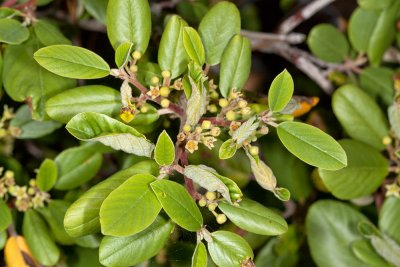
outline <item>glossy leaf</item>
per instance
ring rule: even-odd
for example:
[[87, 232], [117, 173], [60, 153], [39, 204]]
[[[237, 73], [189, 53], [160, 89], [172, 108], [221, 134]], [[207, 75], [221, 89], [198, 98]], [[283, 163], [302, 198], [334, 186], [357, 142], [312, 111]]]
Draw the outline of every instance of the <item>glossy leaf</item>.
[[187, 24], [183, 19], [176, 15], [173, 15], [169, 20], [165, 28], [162, 36], [160, 42], [158, 53], [158, 62], [160, 66], [161, 70], [165, 70], [170, 71], [171, 75], [171, 79], [175, 78], [184, 72], [187, 67], [188, 61], [183, 42], [183, 31]]
[[285, 188], [281, 187], [276, 187], [273, 192], [274, 194], [279, 200], [284, 201], [289, 201], [291, 196], [291, 194], [289, 190]]
[[49, 191], [53, 187], [57, 180], [58, 176], [58, 172], [57, 167], [54, 161], [50, 159], [45, 159], [40, 166], [36, 179], [37, 185], [40, 190], [45, 191]]
[[204, 65], [205, 59], [205, 53], [203, 44], [199, 35], [195, 29], [191, 27], [184, 27], [183, 34], [183, 44], [188, 57], [200, 66]]
[[237, 146], [233, 139], [228, 139], [220, 146], [219, 153], [219, 158], [222, 159], [228, 159], [234, 156], [237, 150]]
[[161, 70], [158, 64], [150, 62], [145, 62], [139, 61], [138, 66], [137, 78], [142, 84], [147, 85], [153, 85], [151, 81], [154, 76], [162, 80], [161, 71]]
[[144, 173], [156, 175], [158, 171], [158, 165], [153, 161], [142, 161], [126, 169], [118, 172], [94, 186], [86, 192], [70, 206], [65, 215], [64, 224], [66, 230], [68, 234], [74, 237], [82, 236], [99, 232], [100, 230], [100, 223], [99, 216], [100, 208], [104, 200], [108, 197], [110, 193], [135, 174]]
[[110, 116], [116, 115], [119, 113], [121, 106], [121, 102], [120, 93], [116, 90], [106, 86], [100, 85], [88, 85], [74, 88], [61, 93], [49, 99], [46, 103], [46, 113], [53, 119], [63, 123], [66, 123], [75, 115], [82, 112], [89, 112], [89, 111], [101, 113]]
[[400, 226], [400, 222], [398, 219], [400, 215], [400, 199], [395, 197], [387, 197], [380, 211], [378, 224], [381, 231], [388, 235], [392, 238], [398, 243], [400, 243], [400, 234], [398, 230]]
[[388, 263], [380, 256], [376, 253], [374, 249], [368, 240], [362, 239], [363, 240], [358, 240], [353, 242], [351, 247], [354, 254], [362, 261], [369, 266], [376, 267], [388, 267], [393, 266]]
[[151, 182], [151, 187], [156, 195], [163, 208], [169, 217], [177, 224], [183, 228], [189, 231], [195, 231], [199, 230], [202, 226], [203, 222], [203, 218], [198, 207], [189, 194], [183, 186], [175, 182], [166, 180], [158, 180], [152, 183]]
[[0, 215], [1, 213], [0, 222], [0, 232], [1, 232], [7, 229], [7, 228], [10, 224], [12, 220], [11, 214], [10, 210], [7, 205], [1, 197], [0, 199]]
[[75, 239], [76, 245], [83, 248], [98, 248], [100, 245], [101, 240], [101, 236], [93, 234], [88, 234], [90, 235], [86, 235], [76, 238]]
[[393, 130], [394, 134], [397, 138], [400, 138], [400, 105], [397, 103], [393, 103], [388, 109], [388, 116], [390, 124], [391, 129]]
[[374, 10], [386, 8], [394, 1], [392, 0], [382, 0], [378, 1], [374, 0], [359, 0], [357, 1], [360, 6], [367, 9], [371, 9]]
[[367, 52], [368, 50], [369, 42], [374, 30], [374, 29], [379, 17], [379, 12], [374, 10], [369, 10], [359, 7], [353, 12], [350, 18], [349, 23], [348, 30], [348, 34], [350, 42], [355, 50], [362, 52]]
[[294, 83], [292, 78], [289, 72], [285, 69], [275, 78], [271, 84], [268, 94], [268, 104], [271, 111], [275, 112], [279, 112], [283, 110], [287, 105], [292, 97], [294, 89]]
[[44, 265], [55, 265], [58, 261], [60, 257], [60, 251], [53, 240], [49, 232], [46, 224], [39, 214], [35, 210], [31, 210], [26, 212], [24, 216], [22, 228], [23, 234], [30, 249], [35, 259], [40, 263]]
[[95, 79], [104, 77], [109, 75], [110, 68], [106, 62], [98, 55], [91, 51], [81, 47], [66, 45], [54, 45], [46, 47], [40, 49], [34, 53], [34, 59], [43, 67], [49, 71], [64, 77], [76, 79]]
[[208, 242], [207, 246], [212, 259], [219, 267], [225, 267], [240, 266], [242, 262], [250, 258], [252, 259], [254, 257], [253, 252], [249, 244], [240, 236], [231, 232], [225, 231], [217, 231], [212, 233], [211, 234], [212, 238], [212, 242]]
[[127, 64], [127, 63], [130, 58], [133, 46], [133, 43], [127, 42], [125, 43], [123, 43], [118, 46], [115, 53], [115, 62], [118, 68], [120, 68]]
[[318, 266], [325, 267], [350, 266], [366, 266], [351, 252], [351, 243], [362, 238], [358, 232], [357, 227], [358, 223], [367, 220], [365, 216], [347, 204], [331, 200], [320, 200], [312, 205], [308, 212], [306, 219], [306, 225], [308, 241], [312, 257], [315, 262]]
[[204, 243], [200, 242], [199, 242], [196, 247], [192, 258], [192, 262], [191, 267], [207, 267], [207, 251], [205, 246]]
[[22, 25], [22, 23], [16, 20], [8, 18], [2, 18], [4, 19], [0, 19], [0, 42], [8, 44], [20, 44], [27, 40], [29, 37], [29, 32], [26, 26]]
[[109, 1], [107, 0], [82, 0], [82, 3], [87, 12], [95, 18], [96, 20], [105, 25], [106, 23], [106, 15], [107, 5]]
[[368, 67], [363, 69], [360, 75], [360, 87], [367, 92], [370, 96], [374, 98], [378, 97], [384, 104], [388, 105], [392, 104], [394, 92], [393, 83], [393, 79], [394, 71], [388, 68], [382, 67]]
[[134, 44], [134, 50], [140, 51], [143, 55], [145, 53], [150, 39], [151, 31], [151, 14], [148, 0], [109, 0], [107, 8], [107, 31], [108, 37], [115, 50], [121, 43], [129, 42]]
[[[104, 237], [101, 243], [99, 251], [99, 258], [101, 263], [106, 266], [132, 266], [142, 262], [154, 256], [163, 248], [165, 243], [168, 239], [174, 227], [173, 223], [167, 222], [163, 219], [159, 217], [152, 225], [143, 231], [131, 236], [123, 237], [116, 237], [108, 236]], [[133, 250], [136, 253], [132, 253]]]
[[339, 142], [347, 154], [348, 162], [347, 166], [342, 169], [336, 171], [332, 171], [320, 169], [319, 173], [325, 185], [334, 196], [340, 199], [354, 199], [369, 195], [378, 189], [388, 173], [388, 161], [377, 150], [370, 146], [353, 140], [347, 139]]
[[160, 135], [157, 142], [154, 153], [154, 156], [157, 163], [161, 166], [167, 166], [171, 165], [174, 161], [175, 157], [175, 149], [174, 144], [169, 136], [165, 130], [160, 134]]
[[249, 39], [240, 35], [235, 35], [229, 42], [222, 55], [221, 61], [220, 72], [219, 89], [223, 97], [227, 98], [232, 90], [240, 91], [249, 77], [250, 73], [251, 65], [251, 45]]
[[43, 45], [47, 46], [59, 44], [63, 44], [70, 45], [71, 41], [64, 36], [58, 28], [51, 23], [47, 21], [43, 20], [39, 20], [37, 21], [36, 21], [33, 28], [38, 39]]
[[100, 210], [100, 218], [101, 230], [104, 235], [121, 236], [127, 236], [135, 234], [145, 229], [153, 223], [161, 209], [161, 206], [152, 190], [151, 189], [149, 184], [156, 180], [154, 176], [146, 174], [136, 174], [130, 178], [109, 194], [102, 204]]
[[312, 29], [308, 36], [307, 43], [310, 49], [314, 55], [323, 60], [329, 62], [333, 62], [338, 63], [343, 62], [348, 55], [349, 49], [349, 45], [344, 35], [334, 27], [329, 24], [319, 24]]
[[83, 141], [98, 141], [107, 146], [109, 146], [116, 150], [122, 150], [122, 151], [140, 156], [150, 157], [152, 150], [154, 149], [154, 145], [149, 142], [144, 136], [132, 127], [125, 125], [125, 124], [105, 115], [93, 112], [83, 112], [73, 117], [66, 126], [66, 129], [76, 138]]
[[372, 146], [378, 149], [383, 149], [384, 147], [382, 140], [388, 133], [387, 121], [383, 113], [377, 104], [364, 92], [352, 85], [345, 85], [334, 92], [332, 100], [332, 107], [335, 114], [341, 124], [349, 136]]
[[55, 158], [55, 162], [58, 168], [58, 179], [56, 183], [55, 188], [59, 190], [68, 190], [79, 186], [83, 184], [89, 180], [94, 177], [100, 168], [102, 163], [102, 157], [101, 153], [96, 153], [96, 148], [95, 144], [91, 144], [85, 146], [75, 147], [65, 150], [61, 153]]
[[234, 4], [224, 1], [222, 1], [212, 7], [202, 19], [199, 26], [199, 31], [205, 50], [206, 63], [210, 65], [220, 64], [222, 55], [231, 38], [236, 34], [239, 34], [241, 26], [240, 14], [237, 8]]
[[280, 235], [286, 232], [288, 228], [287, 224], [282, 216], [258, 203], [249, 199], [245, 199], [236, 206], [221, 202], [218, 206], [221, 211], [237, 226], [247, 231], [258, 234], [263, 235]]

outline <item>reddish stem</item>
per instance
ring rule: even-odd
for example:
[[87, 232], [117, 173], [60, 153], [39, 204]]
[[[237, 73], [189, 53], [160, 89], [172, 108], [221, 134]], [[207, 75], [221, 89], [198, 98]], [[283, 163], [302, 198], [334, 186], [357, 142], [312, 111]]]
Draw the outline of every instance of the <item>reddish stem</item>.
[[[185, 176], [184, 175], [185, 185], [189, 193], [192, 197], [192, 198], [196, 200], [201, 198], [201, 195], [195, 190], [194, 185], [192, 180]], [[184, 151], [182, 151], [180, 159], [181, 163], [183, 166], [184, 167], [188, 165], [187, 156], [186, 152]]]
[[209, 121], [214, 125], [226, 127], [230, 125], [231, 122], [217, 117], [202, 117], [199, 122], [200, 123], [205, 120], [207, 120]]

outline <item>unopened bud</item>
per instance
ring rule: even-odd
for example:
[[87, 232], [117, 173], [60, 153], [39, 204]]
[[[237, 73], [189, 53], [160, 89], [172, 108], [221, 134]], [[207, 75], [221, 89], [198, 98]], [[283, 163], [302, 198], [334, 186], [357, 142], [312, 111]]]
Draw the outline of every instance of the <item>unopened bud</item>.
[[168, 108], [170, 104], [170, 101], [168, 99], [164, 99], [160, 101], [162, 102], [160, 103], [163, 108]]
[[228, 106], [229, 103], [227, 99], [220, 99], [219, 102], [219, 106], [223, 108], [227, 106]]
[[216, 216], [216, 220], [218, 224], [222, 224], [226, 222], [227, 220], [227, 218], [225, 214], [219, 214]]
[[170, 93], [170, 89], [166, 86], [162, 86], [160, 89], [160, 95], [164, 97], [168, 97]]
[[142, 57], [142, 56], [141, 52], [137, 51], [134, 51], [132, 54], [133, 59], [138, 60]]
[[201, 125], [202, 128], [205, 129], [210, 129], [212, 124], [211, 125], [211, 121], [207, 120], [204, 120]]
[[208, 200], [212, 201], [216, 199], [216, 193], [214, 192], [207, 191], [205, 195], [205, 196]]
[[164, 70], [164, 72], [163, 70], [161, 74], [163, 78], [170, 78], [171, 76], [171, 75], [170, 71], [166, 70]]

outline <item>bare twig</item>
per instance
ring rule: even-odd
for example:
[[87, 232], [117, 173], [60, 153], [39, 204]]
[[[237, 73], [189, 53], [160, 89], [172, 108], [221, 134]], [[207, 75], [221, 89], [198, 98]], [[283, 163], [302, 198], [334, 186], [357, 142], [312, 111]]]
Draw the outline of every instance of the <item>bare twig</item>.
[[256, 46], [260, 46], [264, 44], [264, 46], [266, 42], [270, 43], [271, 42], [285, 42], [291, 44], [298, 44], [302, 43], [306, 39], [306, 35], [301, 33], [278, 34], [271, 33], [257, 32], [245, 30], [242, 30], [241, 33], [244, 36], [248, 37], [251, 41], [253, 47]]
[[335, 1], [336, 0], [314, 0], [309, 4], [305, 6], [298, 11], [282, 22], [278, 28], [278, 33], [285, 34], [289, 33], [304, 21], [311, 17], [319, 11], [331, 3]]
[[385, 53], [383, 57], [383, 61], [391, 63], [400, 63], [400, 53], [396, 48], [392, 47], [390, 47]]

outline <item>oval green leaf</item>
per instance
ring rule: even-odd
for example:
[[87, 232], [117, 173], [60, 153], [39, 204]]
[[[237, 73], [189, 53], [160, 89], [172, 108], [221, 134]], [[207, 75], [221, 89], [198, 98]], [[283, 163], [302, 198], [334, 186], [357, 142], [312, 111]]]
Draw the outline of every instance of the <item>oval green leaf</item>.
[[374, 0], [359, 0], [357, 1], [360, 6], [366, 9], [378, 10], [381, 9], [386, 8], [394, 1], [392, 0], [382, 0], [378, 1]]
[[29, 31], [26, 26], [22, 25], [22, 23], [16, 20], [8, 18], [3, 18], [5, 19], [0, 19], [0, 42], [10, 44], [20, 44], [25, 41], [29, 38]]
[[150, 183], [155, 181], [155, 177], [148, 174], [136, 174], [110, 193], [103, 202], [100, 209], [100, 218], [101, 230], [104, 235], [121, 236], [127, 236], [135, 234], [145, 229], [153, 223], [161, 209], [161, 206], [150, 187]]
[[210, 9], [206, 14], [201, 21], [198, 29], [205, 49], [206, 64], [215, 65], [220, 63], [222, 55], [228, 43], [233, 36], [240, 33], [241, 24], [240, 13], [236, 6], [232, 3], [221, 1]]
[[68, 45], [54, 45], [39, 49], [38, 51], [34, 53], [34, 59], [43, 67], [49, 71], [64, 77], [76, 79], [95, 79], [104, 77], [109, 75], [110, 69], [109, 65], [98, 55], [91, 51], [80, 47]]
[[43, 191], [47, 191], [51, 190], [54, 185], [57, 181], [58, 173], [57, 167], [54, 161], [50, 159], [45, 159], [40, 166], [37, 176], [36, 180], [37, 180], [37, 187]]
[[127, 63], [130, 58], [133, 46], [133, 43], [127, 42], [125, 43], [123, 43], [118, 46], [115, 53], [115, 62], [118, 68], [120, 68], [127, 64]]
[[107, 31], [108, 37], [115, 50], [118, 46], [123, 43], [129, 42], [134, 44], [134, 50], [140, 51], [143, 55], [146, 51], [151, 35], [151, 15], [149, 3], [147, 0], [109, 0], [107, 8]]
[[183, 36], [183, 44], [188, 57], [200, 66], [204, 65], [205, 59], [205, 53], [203, 44], [199, 35], [195, 29], [191, 27], [184, 27]]
[[275, 112], [279, 112], [283, 110], [287, 105], [292, 97], [294, 89], [294, 83], [292, 78], [289, 72], [285, 69], [275, 78], [271, 84], [268, 94], [268, 104], [271, 111]]
[[199, 242], [196, 247], [194, 253], [192, 257], [192, 262], [191, 267], [207, 267], [207, 251], [205, 246], [204, 243], [200, 242]]
[[237, 150], [237, 146], [233, 139], [228, 139], [220, 146], [219, 153], [219, 158], [222, 159], [228, 159], [234, 156]]
[[156, 145], [154, 153], [154, 157], [157, 163], [161, 166], [167, 166], [171, 165], [174, 161], [175, 157], [175, 149], [174, 144], [169, 136], [165, 130], [160, 134], [160, 135], [156, 144]]
[[344, 35], [338, 30], [333, 26], [329, 24], [320, 24], [312, 28], [308, 36], [307, 43], [310, 49], [314, 55], [323, 60], [329, 62], [333, 62], [338, 63], [343, 62], [348, 55], [349, 51], [349, 45]]
[[365, 93], [363, 91], [352, 85], [345, 85], [334, 92], [332, 99], [332, 107], [335, 114], [341, 124], [350, 137], [370, 145], [378, 149], [383, 149], [384, 147], [382, 140], [388, 133], [387, 121], [383, 113], [377, 104]]
[[100, 245], [99, 254], [99, 258], [101, 263], [106, 266], [133, 266], [155, 256], [164, 246], [174, 228], [173, 223], [167, 222], [163, 219], [160, 216], [152, 225], [143, 231], [134, 235], [125, 237], [116, 237], [108, 236], [104, 237]]
[[377, 150], [370, 146], [363, 143], [352, 140], [341, 140], [340, 143], [347, 155], [348, 162], [347, 166], [340, 170], [332, 171], [320, 169], [319, 174], [328, 190], [336, 197], [340, 199], [353, 199], [369, 195], [378, 189], [388, 173], [388, 162]]
[[91, 15], [99, 22], [105, 25], [106, 23], [106, 13], [107, 7], [109, 0], [82, 0], [82, 3], [86, 11]]
[[225, 203], [221, 202], [218, 206], [221, 211], [237, 226], [247, 231], [258, 234], [263, 235], [280, 235], [284, 233], [288, 230], [288, 226], [286, 222], [282, 216], [275, 212], [254, 201], [247, 199], [242, 200], [238, 206]]
[[202, 226], [203, 222], [203, 218], [198, 207], [189, 194], [183, 186], [175, 182], [166, 180], [158, 180], [152, 183], [151, 182], [151, 187], [156, 195], [163, 208], [167, 214], [172, 220], [174, 222], [183, 228], [189, 231], [198, 231]]
[[367, 52], [368, 50], [369, 42], [379, 17], [379, 12], [373, 10], [369, 10], [359, 7], [352, 14], [349, 21], [348, 31], [349, 39], [351, 44], [354, 49], [360, 52]]
[[71, 41], [64, 36], [58, 28], [51, 23], [44, 20], [40, 20], [36, 21], [33, 28], [38, 39], [43, 45], [47, 46], [59, 44], [63, 44], [70, 45]]
[[10, 224], [12, 220], [11, 214], [10, 210], [7, 205], [1, 197], [0, 199], [0, 214], [2, 214], [0, 218], [0, 232], [1, 232], [7, 229], [7, 228]]
[[283, 144], [290, 152], [303, 161], [313, 166], [329, 170], [337, 170], [347, 166], [347, 158], [344, 150], [333, 138], [317, 128], [303, 123], [295, 122], [288, 122], [290, 121], [279, 124], [277, 131], [279, 138]]
[[229, 42], [222, 55], [221, 62], [220, 73], [219, 89], [223, 97], [227, 98], [232, 90], [240, 91], [242, 89], [250, 74], [251, 64], [251, 45], [249, 39], [240, 35], [235, 35]]
[[372, 246], [369, 240], [361, 239], [363, 240], [358, 240], [353, 242], [351, 247], [353, 252], [357, 257], [359, 259], [364, 262], [367, 266], [378, 267], [388, 267], [393, 266], [388, 263], [380, 256], [378, 255]]
[[394, 71], [391, 69], [383, 67], [368, 67], [363, 69], [360, 75], [360, 87], [368, 93], [371, 97], [376, 98], [378, 97], [385, 105], [390, 105], [393, 101], [394, 90], [393, 81]]
[[122, 151], [140, 156], [150, 157], [151, 153], [155, 146], [147, 140], [144, 135], [143, 135], [133, 128], [125, 124], [105, 115], [93, 112], [83, 112], [73, 117], [66, 126], [66, 129], [76, 138], [83, 141], [98, 141], [107, 146], [109, 146], [116, 150], [122, 150]]
[[395, 197], [387, 197], [380, 211], [378, 224], [381, 231], [388, 235], [392, 238], [398, 243], [400, 243], [400, 231], [399, 233], [400, 222], [399, 218], [400, 214], [400, 199]]
[[252, 249], [245, 239], [238, 235], [234, 233], [226, 231], [218, 231], [211, 233], [212, 241], [207, 244], [209, 252], [214, 263], [221, 267], [225, 267], [240, 266], [242, 262], [249, 259], [253, 259], [254, 255]]

